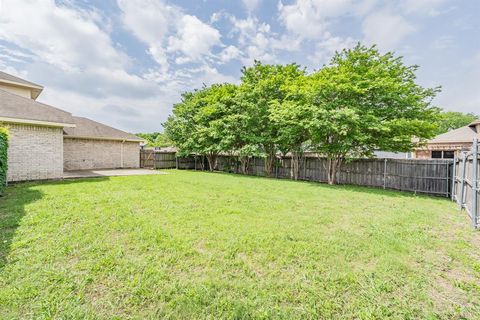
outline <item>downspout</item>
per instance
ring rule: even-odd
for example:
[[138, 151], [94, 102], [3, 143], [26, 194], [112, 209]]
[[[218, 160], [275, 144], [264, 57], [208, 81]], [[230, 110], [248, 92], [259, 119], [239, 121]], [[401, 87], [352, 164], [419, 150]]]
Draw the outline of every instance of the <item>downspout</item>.
[[125, 140], [122, 140], [121, 145], [121, 168], [125, 167], [124, 166], [124, 144]]

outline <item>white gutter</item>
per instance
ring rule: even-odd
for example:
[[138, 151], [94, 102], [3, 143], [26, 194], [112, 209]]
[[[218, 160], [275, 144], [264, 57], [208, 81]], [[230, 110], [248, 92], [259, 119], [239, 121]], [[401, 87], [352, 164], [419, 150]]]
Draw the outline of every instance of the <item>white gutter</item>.
[[64, 139], [80, 139], [97, 140], [101, 140], [118, 141], [123, 143], [124, 142], [137, 142], [139, 143], [144, 141], [146, 140], [134, 139], [117, 138], [107, 137], [97, 137], [85, 136], [67, 135], [63, 135]]
[[125, 140], [123, 140], [121, 144], [121, 168], [125, 167], [124, 166], [124, 146]]

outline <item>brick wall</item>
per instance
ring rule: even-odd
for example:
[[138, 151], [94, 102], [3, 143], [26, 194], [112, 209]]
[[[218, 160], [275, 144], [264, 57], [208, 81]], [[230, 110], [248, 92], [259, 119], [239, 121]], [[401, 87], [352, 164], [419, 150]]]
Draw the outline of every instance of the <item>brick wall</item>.
[[127, 142], [104, 140], [83, 139], [71, 138], [64, 138], [64, 170], [81, 170], [96, 169], [119, 168], [139, 168], [139, 153], [140, 148], [138, 142]]
[[20, 181], [31, 180], [52, 179], [61, 178], [63, 175], [63, 132], [62, 128], [27, 125], [8, 124], [10, 135], [9, 140], [7, 181]]
[[431, 159], [432, 151], [455, 151], [455, 156], [461, 157], [462, 151], [469, 151], [472, 147], [472, 143], [468, 142], [462, 143], [463, 142], [451, 143], [431, 143], [427, 145], [415, 150], [414, 154], [414, 158], [421, 159]]

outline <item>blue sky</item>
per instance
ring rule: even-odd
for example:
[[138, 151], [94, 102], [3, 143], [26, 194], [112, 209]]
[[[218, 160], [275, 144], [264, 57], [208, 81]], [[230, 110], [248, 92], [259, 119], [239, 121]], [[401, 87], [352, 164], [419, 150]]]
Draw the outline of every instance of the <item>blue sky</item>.
[[217, 82], [237, 82], [243, 65], [251, 65], [254, 59], [269, 63], [284, 63], [297, 62], [311, 71], [322, 67], [336, 50], [351, 46], [359, 41], [369, 45], [374, 43], [384, 52], [391, 50], [404, 57], [406, 64], [419, 64], [418, 82], [425, 86], [442, 86], [443, 90], [433, 103], [447, 110], [480, 113], [480, 0], [414, 0], [392, 1], [370, 0], [256, 0], [221, 1], [217, 0], [177, 1], [155, 0], [72, 0], [54, 1], [0, 0], [0, 69], [46, 86], [38, 100], [69, 111], [80, 116], [86, 116], [131, 132], [159, 130], [182, 92]]

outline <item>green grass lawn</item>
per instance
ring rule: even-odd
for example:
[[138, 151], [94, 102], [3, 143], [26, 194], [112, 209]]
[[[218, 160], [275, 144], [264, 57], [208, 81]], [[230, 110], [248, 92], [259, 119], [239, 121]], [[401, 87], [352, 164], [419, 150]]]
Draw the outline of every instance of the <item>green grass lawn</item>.
[[480, 318], [480, 232], [472, 231], [466, 215], [447, 199], [418, 196], [412, 194], [357, 187], [329, 186], [320, 184], [200, 172], [168, 171], [167, 175], [104, 178], [58, 182], [17, 184], [9, 187], [0, 202], [0, 319], [37, 318], [75, 319], [176, 318], [282, 318], [286, 319], [349, 318], [361, 319], [384, 318]]

